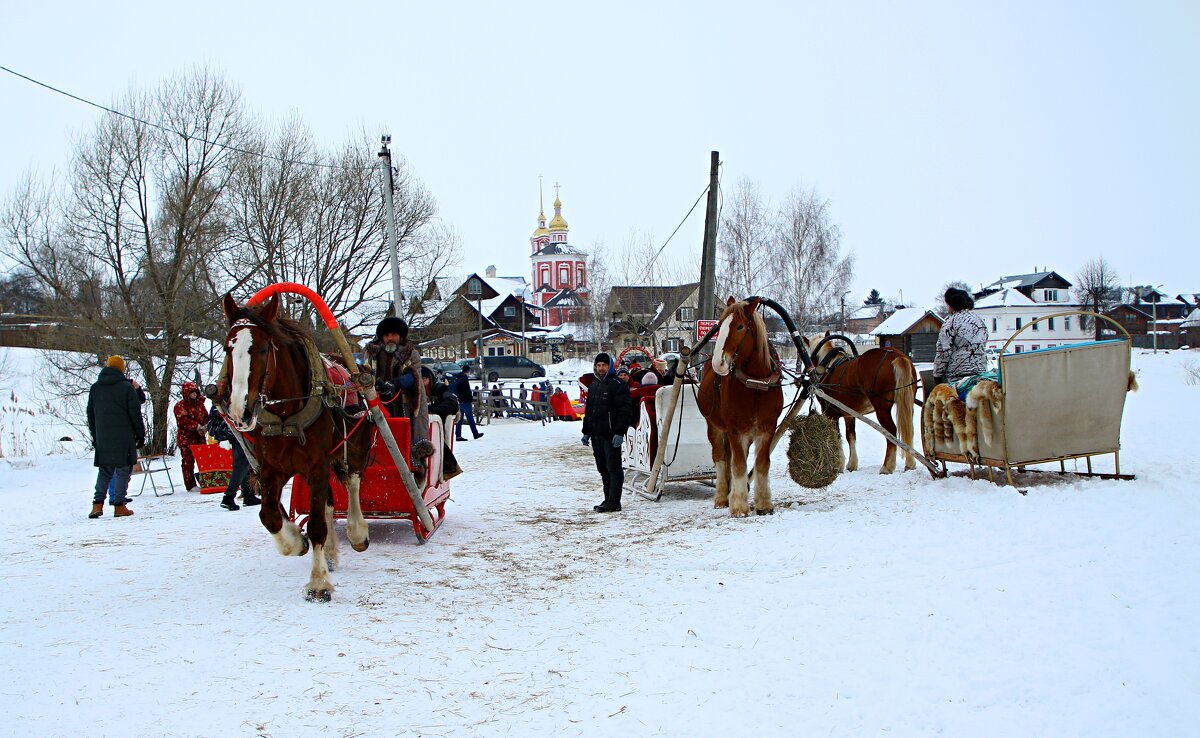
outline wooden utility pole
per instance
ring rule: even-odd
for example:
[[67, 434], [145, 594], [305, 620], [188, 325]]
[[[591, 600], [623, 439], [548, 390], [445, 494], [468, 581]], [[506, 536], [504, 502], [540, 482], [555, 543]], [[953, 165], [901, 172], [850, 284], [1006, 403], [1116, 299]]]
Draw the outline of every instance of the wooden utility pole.
[[698, 319], [713, 319], [717, 318], [715, 300], [715, 284], [718, 194], [719, 164], [719, 151], [712, 151], [710, 163], [710, 179], [707, 199], [698, 304]]

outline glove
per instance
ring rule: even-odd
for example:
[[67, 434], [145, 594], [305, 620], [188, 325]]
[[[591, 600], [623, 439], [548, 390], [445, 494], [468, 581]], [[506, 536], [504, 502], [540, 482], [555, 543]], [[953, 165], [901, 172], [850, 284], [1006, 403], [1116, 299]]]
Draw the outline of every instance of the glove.
[[620, 435], [614, 435], [612, 441], [612, 446], [615, 448], [619, 448], [623, 445], [624, 441], [624, 437]]
[[376, 384], [376, 389], [379, 394], [389, 396], [395, 394], [396, 390], [395, 386], [391, 382], [385, 381], [378, 381]]
[[588, 446], [590, 441], [589, 436], [585, 435], [581, 435], [581, 443], [586, 446]]
[[406, 371], [406, 372], [399, 376], [397, 381], [400, 388], [407, 390], [412, 389], [415, 384], [415, 380], [411, 372]]

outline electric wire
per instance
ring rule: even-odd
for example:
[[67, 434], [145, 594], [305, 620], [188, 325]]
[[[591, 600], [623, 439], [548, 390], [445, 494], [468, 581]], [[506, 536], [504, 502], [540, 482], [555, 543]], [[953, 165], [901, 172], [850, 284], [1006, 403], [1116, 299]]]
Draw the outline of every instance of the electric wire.
[[[198, 136], [190, 136], [179, 131], [88, 100], [0, 65], [0, 70], [56, 93], [101, 110], [153, 128], [185, 138], [199, 141], [226, 150], [283, 163], [334, 169], [357, 168], [323, 163], [289, 159], [275, 156], [209, 140]], [[365, 170], [374, 167], [361, 167]]]

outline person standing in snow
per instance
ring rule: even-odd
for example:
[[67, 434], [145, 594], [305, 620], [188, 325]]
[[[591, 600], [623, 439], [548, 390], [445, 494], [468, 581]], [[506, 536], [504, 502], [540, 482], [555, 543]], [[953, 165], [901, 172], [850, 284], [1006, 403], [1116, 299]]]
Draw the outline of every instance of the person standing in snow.
[[463, 441], [467, 440], [462, 436], [463, 422], [468, 422], [475, 440], [485, 435], [477, 429], [473, 407], [473, 395], [470, 383], [472, 369], [470, 364], [464, 366], [455, 384], [455, 393], [459, 402], [460, 415], [456, 431], [456, 440]]
[[223, 509], [234, 511], [241, 509], [235, 500], [239, 487], [242, 491], [243, 503], [246, 507], [261, 505], [261, 501], [253, 492], [251, 482], [251, 467], [248, 459], [232, 428], [228, 424], [214, 404], [209, 414], [206, 426], [208, 434], [218, 441], [231, 443], [232, 464], [229, 482], [220, 504]]
[[182, 399], [177, 402], [173, 411], [176, 422], [176, 444], [181, 456], [181, 469], [185, 488], [190, 492], [198, 492], [199, 488], [195, 474], [195, 461], [191, 446], [205, 444], [205, 432], [208, 415], [204, 400], [196, 384], [189, 381], [182, 384]]
[[959, 288], [950, 288], [945, 293], [944, 300], [951, 313], [941, 327], [937, 341], [934, 365], [934, 384], [949, 382], [986, 372], [988, 365], [985, 349], [988, 331], [983, 320], [973, 313], [974, 302], [970, 294]]
[[604, 485], [604, 501], [592, 508], [597, 512], [611, 512], [620, 511], [623, 482], [622, 449], [626, 432], [632, 423], [632, 402], [628, 385], [618, 379], [612, 369], [612, 362], [609, 354], [602, 352], [597, 355], [594, 362], [594, 378], [589, 385], [581, 441], [585, 445], [591, 445], [596, 464]]
[[145, 427], [141, 412], [138, 391], [124, 375], [125, 362], [122, 357], [114, 355], [109, 357], [97, 380], [90, 388], [86, 412], [89, 431], [94, 449], [94, 466], [99, 467], [94, 492], [92, 509], [88, 517], [94, 519], [102, 516], [104, 498], [113, 482], [114, 517], [130, 516], [134, 514], [127, 506], [127, 488], [133, 465], [137, 460], [137, 449], [143, 446], [145, 441]]

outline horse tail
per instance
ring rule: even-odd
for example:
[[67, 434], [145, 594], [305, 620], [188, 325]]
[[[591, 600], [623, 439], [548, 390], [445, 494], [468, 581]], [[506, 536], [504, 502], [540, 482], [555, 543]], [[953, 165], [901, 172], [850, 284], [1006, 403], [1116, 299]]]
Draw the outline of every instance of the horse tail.
[[[914, 413], [917, 376], [914, 364], [906, 357], [901, 354], [893, 364], [893, 375], [897, 389], [894, 396], [894, 402], [897, 414], [897, 427], [900, 439], [911, 448], [913, 443], [914, 429]], [[915, 467], [916, 459], [909, 450], [904, 449], [906, 468]]]

